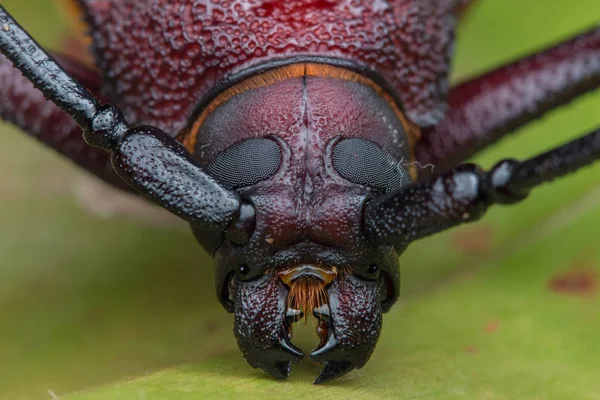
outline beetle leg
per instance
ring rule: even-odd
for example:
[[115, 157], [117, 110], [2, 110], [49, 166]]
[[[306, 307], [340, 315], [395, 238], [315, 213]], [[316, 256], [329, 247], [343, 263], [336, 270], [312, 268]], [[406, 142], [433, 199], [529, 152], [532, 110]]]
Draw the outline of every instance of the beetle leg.
[[595, 161], [600, 159], [600, 129], [525, 161], [505, 160], [497, 163], [487, 174], [474, 164], [463, 164], [427, 182], [415, 185], [381, 197], [374, 200], [367, 205], [364, 216], [365, 230], [370, 241], [379, 244], [392, 244], [402, 249], [413, 241], [467, 222], [478, 220], [492, 204], [512, 204], [524, 199], [532, 189], [542, 184], [571, 173]]
[[[30, 135], [61, 153], [88, 171], [113, 185], [123, 189], [131, 190], [114, 172], [111, 168], [108, 155], [103, 150], [89, 146], [83, 139], [82, 130], [69, 115], [43, 96], [19, 70], [15, 69], [10, 61], [0, 54], [0, 85], [2, 92], [0, 99], [0, 117], [5, 120], [14, 124]], [[64, 69], [93, 93], [100, 93], [102, 80], [99, 74], [79, 64], [70, 58], [59, 55], [53, 55]]]
[[600, 26], [554, 47], [502, 67], [453, 88], [449, 95], [449, 109], [444, 120], [434, 127], [425, 129], [415, 149], [417, 159], [422, 165], [431, 164], [435, 166], [435, 171], [440, 173], [469, 158], [477, 152], [493, 143], [509, 133], [540, 117], [547, 112], [565, 104], [577, 97], [600, 86]]

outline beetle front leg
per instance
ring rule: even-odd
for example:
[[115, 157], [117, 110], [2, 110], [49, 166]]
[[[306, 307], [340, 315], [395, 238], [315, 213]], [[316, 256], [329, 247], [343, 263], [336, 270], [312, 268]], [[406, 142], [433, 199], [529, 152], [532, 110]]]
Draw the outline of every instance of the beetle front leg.
[[489, 207], [494, 204], [513, 204], [526, 198], [530, 190], [542, 184], [571, 173], [600, 159], [600, 129], [578, 139], [522, 162], [511, 160], [505, 160], [498, 163], [488, 173], [484, 172], [474, 164], [463, 164], [427, 182], [403, 189], [373, 200], [366, 208], [364, 215], [365, 231], [370, 241], [379, 244], [392, 244], [402, 249], [414, 241], [459, 225], [463, 223], [475, 221], [482, 217]]
[[600, 26], [556, 46], [497, 69], [451, 89], [448, 102], [449, 108], [445, 119], [436, 126], [423, 130], [422, 137], [415, 147], [417, 160], [423, 165], [430, 164], [435, 166], [436, 173], [440, 173], [469, 158], [479, 151], [494, 143], [505, 135], [516, 130], [546, 113], [571, 101], [581, 95], [600, 86]]

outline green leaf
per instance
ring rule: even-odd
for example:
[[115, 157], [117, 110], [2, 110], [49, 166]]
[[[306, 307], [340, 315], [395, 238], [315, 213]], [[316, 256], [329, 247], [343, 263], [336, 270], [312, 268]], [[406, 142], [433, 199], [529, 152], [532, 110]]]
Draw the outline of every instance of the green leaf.
[[[600, 277], [600, 248], [597, 244], [600, 222], [600, 166], [596, 166], [536, 191], [522, 205], [492, 209], [481, 222], [414, 244], [402, 258], [403, 288], [401, 300], [385, 318], [382, 336], [373, 357], [365, 367], [330, 384], [313, 386], [317, 366], [306, 362], [295, 366], [288, 381], [275, 381], [245, 364], [232, 335], [232, 319], [215, 300], [212, 261], [199, 249], [188, 232], [135, 204], [126, 214], [105, 217], [89, 208], [113, 204], [105, 188], [89, 195], [89, 178], [58, 156], [4, 124], [0, 128], [0, 291], [0, 398], [18, 399], [64, 397], [74, 399], [192, 399], [209, 397], [258, 399], [268, 397], [302, 398], [312, 395], [322, 398], [541, 399], [597, 399], [600, 392], [600, 301], [598, 284]], [[559, 41], [598, 22], [600, 4], [595, 0], [572, 2], [540, 0], [483, 1], [467, 18], [459, 32], [455, 81]], [[552, 114], [497, 145], [475, 160], [487, 167], [503, 157], [528, 157], [600, 126], [600, 96], [595, 92]], [[6, 0], [2, 3], [45, 45], [58, 45], [64, 20], [45, 0]], [[306, 351], [317, 343], [313, 325], [296, 328], [295, 339]]]

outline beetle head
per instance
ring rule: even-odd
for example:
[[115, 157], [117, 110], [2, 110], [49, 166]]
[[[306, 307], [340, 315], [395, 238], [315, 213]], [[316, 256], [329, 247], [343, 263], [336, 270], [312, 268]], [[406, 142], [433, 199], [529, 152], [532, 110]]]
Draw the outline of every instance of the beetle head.
[[[251, 365], [262, 369], [279, 378], [287, 378], [292, 362], [301, 360], [303, 353], [291, 344], [292, 324], [311, 315], [318, 319], [317, 332], [321, 343], [309, 356], [313, 361], [326, 363], [317, 382], [325, 382], [364, 365], [372, 354], [381, 329], [381, 314], [395, 302], [399, 292], [398, 252], [391, 246], [379, 247], [370, 245], [361, 232], [362, 208], [370, 196], [360, 189], [338, 188], [339, 192], [324, 197], [311, 213], [311, 222], [303, 221], [301, 217], [306, 211], [298, 211], [292, 199], [292, 193], [276, 188], [266, 182], [247, 192], [247, 200], [237, 224], [231, 226], [216, 254], [217, 291], [224, 306], [235, 314], [234, 332], [244, 356]], [[250, 236], [245, 229], [252, 229]]]
[[292, 363], [301, 359], [304, 354], [290, 343], [293, 322], [312, 315], [318, 320], [317, 332], [321, 342], [310, 355], [312, 360], [325, 363], [317, 382], [325, 382], [364, 365], [372, 354], [380, 332], [383, 312], [388, 310], [399, 295], [398, 251], [392, 246], [372, 245], [364, 235], [362, 222], [365, 204], [373, 198], [409, 184], [411, 180], [403, 161], [408, 155], [408, 137], [396, 110], [373, 87], [354, 80], [310, 75], [304, 65], [300, 77], [295, 70], [260, 77], [267, 85], [254, 87], [251, 82], [232, 96], [224, 95], [219, 104], [207, 107], [211, 112], [200, 116], [201, 123], [196, 125], [194, 153], [215, 179], [239, 194], [243, 202], [238, 214], [222, 237], [208, 236], [200, 230], [195, 230], [198, 240], [216, 259], [217, 293], [225, 308], [235, 314], [234, 332], [244, 356], [251, 365], [262, 369], [279, 378], [287, 378]]
[[[217, 252], [217, 283], [218, 293], [226, 308], [235, 313], [234, 332], [244, 356], [251, 365], [262, 369], [279, 378], [288, 377], [292, 362], [301, 360], [303, 353], [291, 344], [293, 323], [312, 315], [318, 320], [317, 331], [320, 343], [310, 355], [311, 360], [326, 363], [316, 383], [325, 382], [364, 365], [373, 351], [381, 329], [381, 314], [395, 302], [399, 291], [398, 254], [393, 247], [376, 248], [362, 240], [359, 230], [361, 211], [367, 196], [346, 194], [336, 199], [329, 199], [324, 205], [322, 219], [313, 223], [328, 225], [330, 237], [307, 236], [298, 225], [278, 226], [273, 224], [294, 214], [291, 207], [285, 215], [282, 209], [274, 210], [262, 202], [256, 208], [255, 232], [244, 246], [226, 239]], [[273, 230], [286, 232], [285, 238], [272, 236]], [[252, 204], [257, 204], [261, 196], [251, 196]], [[264, 202], [272, 197], [266, 195]]]

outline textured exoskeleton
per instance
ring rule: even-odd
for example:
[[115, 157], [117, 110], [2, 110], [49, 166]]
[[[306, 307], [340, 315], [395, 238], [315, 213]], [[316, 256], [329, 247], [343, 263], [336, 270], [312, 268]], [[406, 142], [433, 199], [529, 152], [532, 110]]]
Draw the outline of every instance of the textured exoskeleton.
[[114, 185], [135, 191], [189, 222], [200, 245], [216, 259], [216, 292], [224, 307], [235, 315], [234, 332], [246, 361], [281, 379], [304, 354], [290, 343], [292, 324], [311, 312], [318, 320], [319, 345], [309, 357], [325, 364], [316, 383], [332, 380], [366, 363], [375, 348], [382, 325], [382, 315], [398, 299], [400, 288], [398, 257], [411, 242], [462, 223], [478, 220], [492, 204], [512, 204], [525, 198], [531, 188], [585, 166], [600, 156], [599, 130], [524, 162], [504, 159], [487, 173], [472, 164], [457, 165], [479, 150], [526, 123], [600, 85], [600, 27], [451, 89], [447, 82], [456, 23], [471, 1], [464, 0], [215, 0], [80, 0], [80, 6], [91, 33], [97, 70], [62, 55], [50, 56], [0, 7], [0, 79], [0, 115]]

